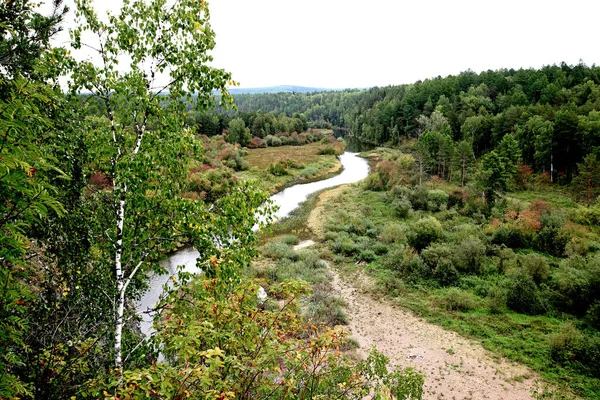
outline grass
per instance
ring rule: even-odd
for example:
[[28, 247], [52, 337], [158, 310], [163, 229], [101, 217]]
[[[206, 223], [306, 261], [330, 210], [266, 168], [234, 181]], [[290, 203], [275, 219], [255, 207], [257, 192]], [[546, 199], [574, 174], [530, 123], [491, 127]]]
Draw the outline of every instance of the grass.
[[[244, 159], [250, 166], [249, 170], [237, 172], [236, 175], [239, 179], [256, 181], [260, 187], [272, 194], [282, 190], [287, 187], [300, 183], [306, 183], [327, 178], [338, 174], [341, 170], [341, 164], [335, 155], [319, 155], [320, 151], [328, 145], [316, 142], [300, 146], [286, 146], [249, 149]], [[282, 160], [289, 164], [286, 175], [276, 176], [268, 171], [269, 166]]]

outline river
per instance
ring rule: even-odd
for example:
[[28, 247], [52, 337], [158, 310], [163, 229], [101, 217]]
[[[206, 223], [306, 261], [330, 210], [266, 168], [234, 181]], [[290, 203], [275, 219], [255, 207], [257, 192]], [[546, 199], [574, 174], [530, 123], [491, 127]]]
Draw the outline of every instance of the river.
[[[357, 156], [358, 153], [345, 152], [339, 158], [344, 170], [340, 174], [328, 179], [305, 184], [294, 185], [270, 197], [279, 208], [275, 215], [276, 220], [286, 217], [312, 194], [323, 189], [359, 181], [367, 177], [369, 170], [368, 164], [366, 160]], [[143, 333], [147, 335], [151, 332], [152, 322], [152, 317], [147, 311], [153, 308], [158, 302], [163, 292], [163, 286], [170, 281], [170, 277], [176, 275], [178, 266], [183, 266], [183, 271], [195, 273], [200, 272], [196, 265], [196, 259], [199, 254], [195, 249], [189, 247], [176, 252], [159, 263], [168, 273], [161, 275], [153, 275], [148, 283], [150, 288], [136, 305], [136, 309], [142, 317], [140, 327]]]

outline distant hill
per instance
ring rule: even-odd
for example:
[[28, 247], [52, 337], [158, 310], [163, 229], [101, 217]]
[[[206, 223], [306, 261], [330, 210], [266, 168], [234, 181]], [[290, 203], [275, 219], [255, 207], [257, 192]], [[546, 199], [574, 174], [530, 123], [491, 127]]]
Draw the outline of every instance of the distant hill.
[[232, 95], [239, 94], [248, 94], [271, 93], [288, 92], [305, 93], [331, 91], [340, 90], [338, 89], [333, 89], [319, 88], [307, 87], [291, 85], [281, 85], [277, 86], [256, 88], [232, 88], [228, 90]]

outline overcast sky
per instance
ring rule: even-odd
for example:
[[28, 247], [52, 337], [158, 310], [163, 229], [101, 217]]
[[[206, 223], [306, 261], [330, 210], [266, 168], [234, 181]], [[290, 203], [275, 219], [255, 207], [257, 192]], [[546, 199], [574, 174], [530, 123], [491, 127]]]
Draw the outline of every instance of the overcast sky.
[[[212, 27], [216, 33], [216, 47], [213, 53], [215, 66], [232, 72], [234, 79], [246, 88], [280, 85], [297, 85], [324, 88], [360, 88], [408, 83], [438, 76], [442, 77], [469, 69], [478, 72], [488, 69], [534, 67], [565, 62], [575, 64], [582, 60], [588, 65], [600, 64], [599, 26], [600, 0], [541, 1], [535, 0], [307, 0], [209, 0]], [[122, 0], [94, 0], [95, 8], [102, 13], [108, 9], [117, 13]], [[70, 20], [64, 25], [67, 29], [73, 26]]]
[[600, 1], [533, 1], [529, 0], [473, 1], [433, 0], [426, 1], [404, 0], [211, 0], [210, 5], [212, 26], [216, 33], [215, 65], [230, 71], [243, 88], [289, 84], [329, 88], [366, 87], [408, 83], [440, 75], [445, 76], [470, 69], [476, 72], [489, 69], [529, 67], [539, 67], [564, 61], [574, 65], [581, 59], [587, 64], [600, 64], [599, 25]]

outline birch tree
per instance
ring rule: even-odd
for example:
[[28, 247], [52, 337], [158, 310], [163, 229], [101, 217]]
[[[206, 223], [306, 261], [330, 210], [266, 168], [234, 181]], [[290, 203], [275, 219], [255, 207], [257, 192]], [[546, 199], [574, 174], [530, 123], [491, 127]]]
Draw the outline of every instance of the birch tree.
[[[95, 12], [90, 0], [76, 0], [78, 27], [71, 32], [73, 47], [93, 54], [90, 58], [77, 62], [73, 69], [70, 86], [73, 92], [87, 91], [102, 102], [104, 113], [103, 118], [85, 121], [88, 144], [94, 161], [92, 168], [110, 182], [109, 187], [91, 194], [90, 199], [95, 198], [97, 219], [94, 223], [96, 262], [90, 269], [102, 279], [111, 276], [104, 284], [104, 294], [114, 303], [113, 330], [115, 367], [122, 372], [124, 362], [123, 349], [123, 330], [127, 320], [127, 304], [144, 288], [145, 272], [160, 269], [154, 261], [172, 247], [171, 243], [189, 236], [190, 232], [204, 239], [195, 239], [196, 244], [204, 246], [201, 254], [214, 256], [217, 249], [213, 237], [221, 232], [236, 235], [225, 221], [218, 227], [217, 217], [201, 204], [180, 197], [189, 158], [195, 156], [201, 147], [190, 132], [182, 128], [187, 109], [193, 106], [203, 110], [213, 104], [213, 89], [221, 90], [223, 103], [233, 103], [225, 85], [232, 84], [230, 74], [209, 65], [212, 59], [208, 52], [215, 46], [214, 34], [209, 24], [209, 11], [205, 1], [187, 0], [124, 0], [120, 12], [102, 17]], [[255, 196], [247, 204], [245, 216], [244, 233], [250, 230], [254, 216], [251, 207], [261, 199]], [[234, 208], [228, 204], [225, 214]]]

